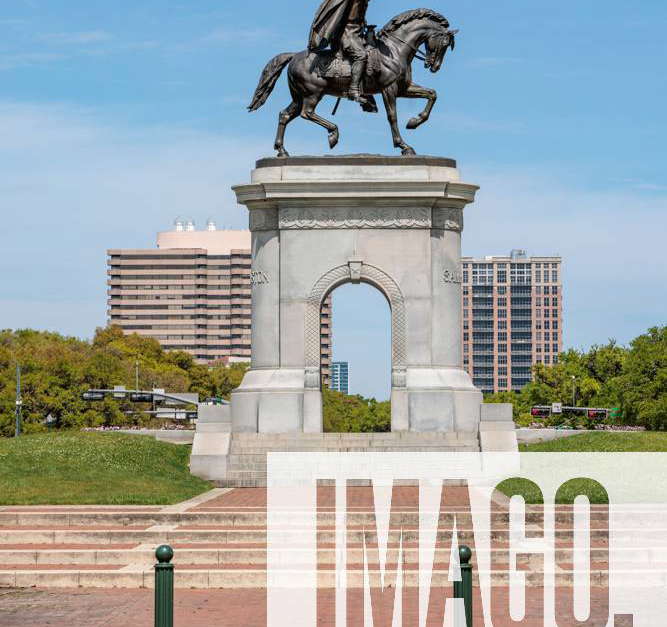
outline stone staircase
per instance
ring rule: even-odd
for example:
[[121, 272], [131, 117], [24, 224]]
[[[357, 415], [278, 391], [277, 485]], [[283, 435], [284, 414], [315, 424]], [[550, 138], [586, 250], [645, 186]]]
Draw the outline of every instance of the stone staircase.
[[[162, 543], [174, 546], [177, 588], [265, 589], [267, 569], [266, 489], [259, 489], [217, 490], [211, 499], [191, 507], [154, 507], [0, 508], [0, 587], [44, 587], [137, 588], [153, 586], [154, 549]], [[667, 525], [664, 507], [645, 507], [628, 518], [623, 527], [615, 530], [614, 578], [618, 585], [664, 589], [667, 585]], [[348, 582], [353, 588], [363, 583], [363, 543], [377, 542], [374, 517], [369, 507], [369, 488], [351, 486], [348, 513]], [[319, 487], [317, 530], [318, 587], [331, 589], [335, 583], [335, 499], [333, 487]], [[405, 557], [404, 581], [410, 586], [418, 582], [419, 514], [414, 505], [415, 487], [398, 487], [397, 518], [404, 530], [402, 545]], [[474, 549], [475, 577], [488, 573], [493, 585], [505, 585], [507, 578], [506, 568], [500, 572], [482, 571], [479, 560], [492, 557], [500, 565], [509, 564], [507, 523], [508, 513], [492, 514], [489, 528], [494, 542], [492, 549]], [[575, 557], [569, 526], [569, 508], [563, 506], [556, 511], [556, 585], [572, 586]], [[591, 518], [591, 576], [594, 584], [604, 581], [607, 555], [606, 531], [599, 527], [605, 512], [593, 507]], [[520, 549], [516, 557], [517, 568], [525, 572], [528, 586], [541, 586], [544, 564], [540, 555], [524, 555]], [[447, 586], [449, 552], [442, 548], [435, 553], [434, 583]], [[533, 539], [541, 537], [539, 508], [529, 507], [526, 524], [526, 536]], [[474, 546], [473, 529], [460, 523], [461, 540]], [[447, 542], [451, 534], [444, 530], [437, 537]], [[461, 511], [456, 501], [446, 511]], [[303, 549], [295, 545], [296, 555]]]
[[334, 433], [312, 434], [275, 434], [235, 433], [231, 434], [230, 450], [227, 461], [227, 477], [214, 483], [220, 487], [265, 487], [267, 470], [266, 455], [270, 452], [321, 452], [325, 453], [348, 452], [480, 452], [479, 437], [477, 433], [435, 433], [393, 432], [395, 433], [344, 434]]

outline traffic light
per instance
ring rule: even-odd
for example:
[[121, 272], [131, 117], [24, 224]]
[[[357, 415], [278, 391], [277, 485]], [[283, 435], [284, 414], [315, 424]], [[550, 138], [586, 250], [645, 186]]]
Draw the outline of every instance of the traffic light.
[[130, 394], [130, 401], [136, 403], [153, 403], [153, 394], [151, 393], [134, 392]]
[[531, 411], [531, 415], [534, 417], [549, 417], [551, 414], [551, 410], [548, 408], [534, 407]]
[[588, 410], [588, 418], [593, 419], [606, 419], [608, 416], [608, 410], [593, 409], [589, 409], [591, 410]]
[[96, 391], [90, 391], [82, 393], [82, 399], [89, 402], [96, 401], [103, 401], [105, 397], [105, 393]]

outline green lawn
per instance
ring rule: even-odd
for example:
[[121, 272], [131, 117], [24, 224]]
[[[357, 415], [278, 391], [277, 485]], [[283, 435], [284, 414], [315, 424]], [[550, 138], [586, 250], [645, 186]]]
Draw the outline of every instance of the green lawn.
[[[540, 452], [579, 453], [592, 453], [607, 452], [611, 453], [626, 452], [667, 452], [667, 433], [661, 432], [600, 432], [598, 433], [588, 433], [537, 444], [521, 445], [520, 449], [522, 453]], [[586, 494], [592, 503], [599, 504], [608, 502], [606, 493], [584, 479], [572, 481], [559, 491], [556, 498], [557, 503], [572, 503], [574, 498], [580, 494]], [[514, 479], [502, 483], [499, 488], [505, 495], [522, 494], [528, 503], [542, 503], [541, 495], [531, 487], [525, 485], [522, 479]]]
[[587, 433], [543, 443], [526, 445], [521, 445], [520, 450], [524, 452], [632, 452], [667, 452], [667, 432], [599, 432], [597, 433]]
[[188, 468], [190, 447], [159, 442], [150, 437], [107, 433], [66, 432], [23, 436], [17, 439], [0, 439], [0, 505], [121, 504], [171, 504], [186, 500], [204, 492], [212, 487], [210, 483], [190, 475]]

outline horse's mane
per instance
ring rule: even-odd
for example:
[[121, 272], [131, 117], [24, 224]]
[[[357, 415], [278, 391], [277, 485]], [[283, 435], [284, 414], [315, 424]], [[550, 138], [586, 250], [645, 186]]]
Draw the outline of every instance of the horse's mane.
[[444, 16], [433, 10], [424, 8], [423, 8], [406, 11], [392, 18], [381, 30], [378, 35], [390, 34], [394, 32], [402, 26], [412, 21], [419, 19], [428, 18], [440, 23], [447, 29], [450, 25], [448, 21]]

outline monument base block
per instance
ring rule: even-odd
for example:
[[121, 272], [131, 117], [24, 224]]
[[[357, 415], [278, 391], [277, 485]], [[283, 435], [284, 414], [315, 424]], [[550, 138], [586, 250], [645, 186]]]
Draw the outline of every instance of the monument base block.
[[[465, 208], [474, 201], [478, 186], [462, 181], [455, 160], [437, 157], [389, 157], [374, 155], [273, 158], [258, 160], [248, 183], [234, 187], [239, 203], [247, 206], [252, 237], [252, 367], [232, 397], [230, 450], [220, 452], [226, 459], [223, 481], [262, 482], [268, 451], [423, 450], [517, 450], [510, 405], [486, 409], [482, 395], [463, 366], [463, 271], [461, 265], [461, 243]], [[322, 349], [322, 305], [333, 291], [346, 283], [370, 285], [386, 298], [391, 316], [391, 378], [392, 434], [323, 434], [321, 353]]]

